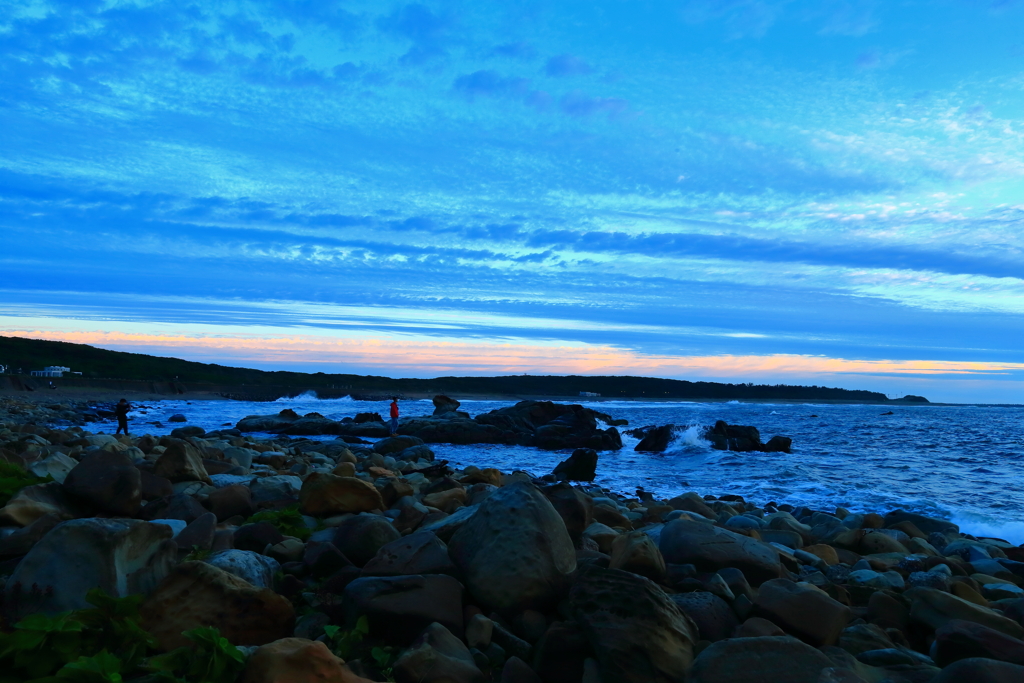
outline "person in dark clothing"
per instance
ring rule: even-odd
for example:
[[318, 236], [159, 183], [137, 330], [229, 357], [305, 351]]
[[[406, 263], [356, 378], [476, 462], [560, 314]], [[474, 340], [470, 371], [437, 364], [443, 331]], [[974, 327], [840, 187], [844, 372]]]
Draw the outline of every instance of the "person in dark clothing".
[[123, 429], [125, 435], [129, 435], [127, 418], [128, 414], [132, 409], [132, 406], [123, 398], [115, 405], [115, 413], [118, 423], [118, 427], [116, 434], [120, 434]]
[[392, 402], [390, 405], [390, 434], [393, 435], [397, 434], [398, 428], [399, 409], [397, 397], [393, 397]]

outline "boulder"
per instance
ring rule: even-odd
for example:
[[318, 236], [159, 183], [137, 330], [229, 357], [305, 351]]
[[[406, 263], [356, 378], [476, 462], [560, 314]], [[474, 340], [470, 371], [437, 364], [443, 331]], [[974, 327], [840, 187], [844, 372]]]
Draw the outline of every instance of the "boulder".
[[274, 573], [280, 571], [280, 565], [278, 561], [270, 557], [251, 551], [235, 549], [228, 549], [214, 554], [204, 561], [209, 564], [244, 580], [257, 588], [273, 588]]
[[429, 626], [411, 647], [403, 652], [393, 665], [394, 676], [398, 683], [482, 683], [484, 678], [467, 647], [441, 624], [435, 623]]
[[200, 481], [207, 484], [211, 484], [209, 476], [203, 464], [202, 455], [190, 444], [184, 441], [173, 441], [158, 458], [154, 467], [154, 474], [165, 478], [173, 483], [189, 481]]
[[189, 552], [195, 549], [202, 551], [208, 551], [212, 546], [216, 530], [217, 518], [213, 513], [205, 513], [187, 525], [174, 539], [180, 549]]
[[662, 452], [666, 450], [672, 439], [674, 434], [674, 425], [670, 425], [659, 426], [649, 430], [633, 450], [643, 452]]
[[233, 544], [235, 548], [251, 551], [257, 553], [263, 553], [267, 546], [272, 546], [284, 540], [283, 534], [274, 526], [265, 520], [260, 522], [245, 524], [235, 530], [233, 536]]
[[166, 650], [189, 645], [190, 641], [181, 632], [201, 627], [216, 627], [222, 635], [235, 645], [262, 645], [291, 635], [295, 620], [294, 608], [289, 600], [266, 588], [258, 588], [244, 580], [204, 562], [184, 562], [175, 567], [143, 604], [140, 611], [142, 626], [155, 637], [161, 649]]
[[221, 522], [229, 518], [236, 516], [247, 518], [256, 512], [253, 503], [250, 488], [243, 484], [234, 484], [215, 490], [209, 494], [206, 501], [206, 506], [217, 518]]
[[885, 527], [892, 527], [903, 522], [910, 522], [918, 529], [925, 534], [929, 534], [937, 532], [943, 534], [951, 532], [955, 534], [959, 534], [959, 526], [951, 522], [908, 512], [898, 509], [885, 515], [883, 523]]
[[261, 477], [253, 479], [250, 485], [252, 503], [257, 506], [261, 503], [276, 501], [297, 501], [303, 482], [300, 477], [291, 475], [276, 475], [267, 477]]
[[584, 673], [584, 661], [593, 656], [586, 637], [579, 625], [572, 621], [556, 621], [550, 624], [544, 635], [536, 645], [533, 661], [534, 669], [545, 683], [561, 683], [565, 681], [580, 681]]
[[822, 678], [824, 670], [833, 668], [833, 663], [826, 655], [798, 639], [788, 636], [733, 638], [714, 643], [702, 651], [693, 663], [690, 683], [821, 683], [825, 681], [855, 681], [859, 679], [831, 678]]
[[506, 662], [501, 672], [500, 683], [543, 683], [542, 679], [539, 677], [527, 663], [518, 657], [512, 655]]
[[983, 625], [967, 621], [952, 619], [936, 630], [934, 643], [931, 652], [936, 664], [943, 668], [956, 661], [974, 657], [982, 657], [1020, 665], [1024, 665], [1024, 641]]
[[190, 523], [207, 512], [205, 508], [194, 498], [184, 493], [178, 493], [150, 501], [139, 513], [139, 517], [146, 520], [163, 519], [178, 519]]
[[49, 614], [90, 607], [85, 598], [90, 589], [99, 588], [116, 597], [149, 592], [168, 574], [176, 560], [178, 550], [168, 526], [135, 520], [93, 518], [67, 521], [56, 526], [32, 547], [6, 582], [5, 604], [9, 618], [39, 612]]
[[144, 501], [148, 501], [158, 498], [171, 495], [175, 492], [173, 486], [170, 481], [163, 477], [158, 476], [146, 470], [140, 470], [141, 482], [141, 496]]
[[573, 451], [569, 458], [558, 463], [553, 471], [553, 475], [557, 481], [593, 481], [596, 475], [596, 469], [598, 461], [598, 452], [590, 448], [579, 448]]
[[369, 622], [370, 632], [392, 644], [407, 645], [431, 624], [437, 622], [453, 633], [463, 633], [463, 586], [454, 578], [444, 575], [415, 575], [390, 577], [362, 577], [349, 583], [344, 592], [345, 611], [348, 623], [354, 623], [359, 616], [365, 615]]
[[668, 596], [696, 625], [700, 639], [714, 642], [731, 637], [739, 624], [738, 620], [733, 610], [727, 602], [715, 594], [705, 591], [695, 591], [675, 594]]
[[1024, 679], [1024, 666], [983, 658], [970, 658], [958, 661], [942, 669], [941, 673], [929, 683], [1018, 683]]
[[795, 583], [787, 579], [772, 579], [761, 585], [754, 605], [757, 614], [770, 620], [788, 632], [816, 647], [836, 644], [843, 630], [852, 617], [850, 608], [829, 597], [825, 592], [809, 584]]
[[383, 417], [378, 412], [364, 412], [360, 413], [357, 413], [352, 420], [357, 424], [368, 423], [368, 422], [383, 423], [384, 421]]
[[64, 520], [85, 516], [88, 510], [68, 496], [60, 483], [50, 482], [25, 487], [19, 490], [0, 511], [0, 524], [6, 525], [27, 526], [45, 515], [54, 515]]
[[352, 566], [351, 562], [330, 542], [310, 541], [305, 546], [302, 561], [310, 576], [316, 579], [327, 577], [344, 568]]
[[275, 415], [254, 415], [245, 417], [237, 423], [235, 428], [242, 432], [273, 432], [287, 426], [293, 422], [299, 419], [299, 415], [290, 409], [285, 409]]
[[530, 483], [518, 482], [501, 488], [481, 503], [478, 510], [455, 532], [448, 544], [450, 557], [463, 574], [468, 589], [478, 604], [488, 609], [516, 613], [528, 608], [546, 610], [564, 593], [570, 575], [576, 568], [575, 552], [564, 522], [546, 497]]
[[704, 433], [704, 437], [711, 443], [712, 448], [719, 450], [726, 450], [742, 452], [760, 451], [765, 449], [761, 442], [759, 432], [756, 428], [751, 426], [730, 425], [720, 419], [712, 428]]
[[347, 513], [354, 513], [386, 509], [381, 496], [373, 485], [355, 477], [345, 477], [323, 473], [311, 473], [303, 483], [299, 495], [300, 510], [304, 514], [316, 517], [324, 517]]
[[631, 573], [612, 569], [584, 568], [580, 573], [570, 593], [570, 610], [583, 631], [600, 664], [602, 679], [619, 683], [648, 683], [654, 681], [684, 681], [693, 659], [693, 647], [697, 640], [697, 629], [693, 623], [660, 587], [649, 580]]
[[189, 437], [203, 437], [206, 433], [205, 429], [198, 426], [193, 425], [189, 426], [176, 428], [169, 434], [173, 438], [183, 439]]
[[300, 638], [284, 638], [261, 646], [249, 657], [240, 683], [373, 683], [353, 673], [344, 662], [332, 653], [324, 643]]
[[939, 590], [925, 587], [915, 587], [905, 592], [904, 596], [911, 601], [910, 620], [936, 631], [953, 619], [963, 620], [983, 625], [1018, 639], [1024, 637], [1024, 626], [992, 610]]
[[764, 443], [761, 450], [765, 452], [778, 452], [791, 453], [792, 439], [785, 436], [777, 435], [771, 437], [768, 442]]
[[731, 567], [741, 570], [751, 584], [757, 586], [765, 581], [783, 576], [783, 569], [778, 551], [773, 547], [750, 538], [707, 523], [678, 518], [666, 524], [662, 529], [659, 546], [665, 561], [674, 564], [692, 564], [702, 571], [714, 572], [722, 568]]
[[435, 395], [432, 400], [434, 407], [433, 415], [438, 416], [457, 411], [461, 404], [459, 401], [444, 395]]
[[84, 458], [67, 475], [63, 484], [64, 490], [72, 497], [100, 511], [119, 516], [133, 517], [141, 507], [142, 495], [141, 474], [132, 461], [125, 454], [101, 451]]
[[584, 532], [591, 525], [593, 510], [593, 501], [591, 497], [564, 482], [544, 487], [541, 490], [561, 517], [574, 546], [579, 546]]
[[373, 445], [373, 451], [382, 455], [387, 455], [400, 452], [408, 448], [424, 444], [424, 440], [414, 436], [404, 435], [397, 435], [382, 439]]
[[49, 476], [59, 483], [63, 483], [68, 473], [79, 463], [61, 452], [57, 452], [44, 459], [30, 463], [27, 469], [36, 476], [43, 478]]
[[611, 545], [611, 556], [608, 568], [625, 570], [648, 578], [654, 581], [659, 581], [666, 576], [666, 564], [658, 547], [648, 535], [641, 531], [633, 531], [616, 536]]
[[400, 532], [383, 516], [365, 514], [346, 518], [336, 527], [331, 541], [340, 552], [358, 567], [362, 567], [377, 555], [383, 546], [400, 538]]
[[19, 557], [27, 554], [35, 544], [57, 525], [64, 521], [58, 514], [47, 514], [37, 519], [27, 526], [16, 530], [10, 534], [0, 539], [0, 559]]
[[426, 531], [419, 531], [387, 543], [380, 548], [374, 557], [365, 564], [361, 573], [365, 576], [392, 576], [430, 574], [454, 574], [458, 571], [449, 556], [447, 546], [433, 533]]

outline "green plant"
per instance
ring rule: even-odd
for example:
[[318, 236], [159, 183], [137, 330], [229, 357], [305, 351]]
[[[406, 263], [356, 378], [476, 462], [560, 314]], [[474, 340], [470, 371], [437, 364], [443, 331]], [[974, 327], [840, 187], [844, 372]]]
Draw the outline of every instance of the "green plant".
[[344, 660], [355, 658], [364, 638], [369, 634], [368, 620], [365, 615], [359, 617], [353, 629], [348, 631], [342, 631], [337, 625], [329, 625], [324, 627], [325, 633], [332, 643], [331, 650], [339, 657]]
[[170, 682], [183, 680], [189, 683], [234, 683], [244, 667], [246, 659], [243, 653], [225, 638], [221, 636], [216, 628], [204, 627], [184, 632], [183, 635], [193, 642], [190, 646], [184, 646], [165, 654], [150, 658], [145, 667], [159, 675], [158, 680]]
[[120, 659], [105, 650], [91, 657], [80, 657], [76, 660], [67, 664], [59, 670], [56, 676], [40, 680], [32, 683], [82, 683], [122, 683], [123, 679], [120, 674], [123, 663]]
[[16, 683], [48, 676], [67, 663], [78, 659], [82, 646], [82, 631], [86, 625], [72, 612], [65, 612], [52, 617], [41, 614], [30, 615], [16, 624], [13, 632], [0, 634], [0, 683]]
[[201, 548], [197, 545], [193, 545], [189, 553], [185, 557], [183, 561], [204, 561], [210, 557], [213, 554], [211, 550]]
[[10, 462], [0, 461], [0, 506], [5, 505], [18, 491], [27, 486], [53, 481], [52, 476], [41, 478], [29, 473], [21, 467]]
[[381, 673], [388, 681], [394, 681], [392, 665], [395, 657], [394, 648], [390, 646], [384, 647], [376, 647], [372, 648], [370, 654]]
[[290, 506], [280, 510], [259, 512], [248, 519], [248, 523], [265, 521], [276, 527], [282, 534], [296, 537], [305, 542], [311, 536], [312, 530], [307, 527], [297, 506]]

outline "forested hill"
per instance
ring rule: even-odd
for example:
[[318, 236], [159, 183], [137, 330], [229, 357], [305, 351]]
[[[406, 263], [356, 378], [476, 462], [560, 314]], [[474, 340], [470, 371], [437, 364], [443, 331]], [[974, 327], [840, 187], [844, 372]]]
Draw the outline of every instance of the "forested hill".
[[521, 375], [493, 377], [441, 377], [430, 379], [395, 379], [377, 376], [269, 371], [231, 367], [142, 354], [111, 351], [80, 344], [9, 337], [0, 337], [0, 365], [8, 365], [8, 373], [41, 369], [46, 366], [65, 366], [83, 374], [83, 378], [156, 381], [178, 381], [198, 390], [201, 384], [343, 390], [355, 393], [409, 393], [488, 394], [537, 396], [577, 396], [581, 392], [593, 392], [605, 397], [668, 399], [739, 399], [839, 400], [871, 402], [887, 402], [887, 396], [877, 392], [810, 386], [730, 384], [628, 376], [551, 376]]

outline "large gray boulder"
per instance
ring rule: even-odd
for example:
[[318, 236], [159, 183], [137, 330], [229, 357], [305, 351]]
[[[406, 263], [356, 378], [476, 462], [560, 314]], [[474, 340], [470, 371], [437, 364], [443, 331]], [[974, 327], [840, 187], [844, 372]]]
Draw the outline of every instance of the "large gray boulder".
[[223, 570], [246, 581], [257, 588], [273, 588], [274, 573], [280, 570], [280, 565], [277, 560], [253, 551], [230, 549], [214, 554], [205, 561], [209, 564]]
[[501, 488], [481, 503], [478, 510], [454, 534], [448, 544], [450, 557], [463, 574], [469, 593], [486, 609], [516, 614], [528, 608], [546, 610], [565, 592], [569, 575], [576, 570], [575, 550], [562, 518], [543, 494], [530, 483], [519, 482]]
[[132, 517], [139, 511], [142, 501], [142, 475], [129, 457], [122, 453], [100, 451], [82, 459], [67, 475], [63, 482], [64, 490], [71, 496], [98, 510], [119, 516]]
[[818, 683], [822, 681], [845, 680], [851, 679], [827, 677], [825, 670], [834, 668], [833, 662], [823, 653], [795, 638], [787, 636], [733, 638], [720, 641], [704, 649], [694, 662], [690, 675], [690, 683]]
[[482, 683], [484, 676], [477, 666], [470, 651], [462, 641], [438, 622], [430, 625], [411, 647], [403, 652], [393, 666], [395, 678], [400, 683]]
[[694, 564], [699, 571], [714, 572], [727, 567], [739, 568], [751, 584], [756, 586], [768, 580], [782, 576], [783, 569], [778, 551], [770, 545], [707, 523], [680, 518], [668, 523], [663, 527], [660, 538], [660, 549], [666, 562], [673, 564]]
[[698, 628], [656, 583], [629, 572], [611, 569], [590, 568], [582, 570], [571, 591], [570, 604], [575, 620], [579, 623], [600, 663], [602, 679], [619, 683], [684, 682], [693, 658], [693, 647], [698, 639]]
[[171, 570], [177, 559], [178, 549], [169, 526], [135, 520], [90, 518], [67, 521], [58, 525], [39, 541], [18, 565], [5, 586], [5, 609], [9, 618], [14, 619], [35, 612], [50, 614], [89, 607], [85, 599], [89, 589], [99, 588], [116, 597], [151, 592]]
[[300, 419], [300, 416], [291, 409], [285, 409], [275, 415], [253, 415], [245, 417], [236, 424], [236, 429], [242, 432], [271, 432], [283, 428]]

